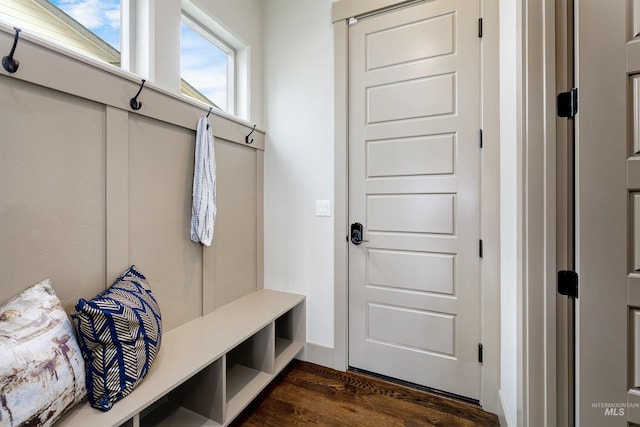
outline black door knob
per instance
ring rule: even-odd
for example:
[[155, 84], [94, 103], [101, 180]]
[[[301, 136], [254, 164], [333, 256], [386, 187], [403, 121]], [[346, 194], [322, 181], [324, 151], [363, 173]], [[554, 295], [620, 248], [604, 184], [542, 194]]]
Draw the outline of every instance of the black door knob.
[[356, 223], [351, 224], [351, 231], [350, 236], [351, 242], [355, 245], [359, 245], [364, 242], [368, 242], [367, 240], [363, 240], [363, 225], [360, 223], [356, 222]]

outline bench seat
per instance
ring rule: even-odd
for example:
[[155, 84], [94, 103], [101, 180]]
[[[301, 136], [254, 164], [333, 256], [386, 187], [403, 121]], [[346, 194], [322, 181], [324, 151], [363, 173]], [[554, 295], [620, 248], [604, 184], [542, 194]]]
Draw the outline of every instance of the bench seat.
[[272, 290], [260, 290], [232, 302], [205, 316], [197, 318], [164, 334], [161, 349], [147, 376], [127, 397], [116, 403], [110, 411], [102, 412], [93, 408], [86, 402], [71, 408], [56, 425], [87, 427], [130, 425], [134, 427], [148, 425], [212, 426], [228, 424], [265, 388], [286, 365], [304, 350], [306, 324], [305, 296]]

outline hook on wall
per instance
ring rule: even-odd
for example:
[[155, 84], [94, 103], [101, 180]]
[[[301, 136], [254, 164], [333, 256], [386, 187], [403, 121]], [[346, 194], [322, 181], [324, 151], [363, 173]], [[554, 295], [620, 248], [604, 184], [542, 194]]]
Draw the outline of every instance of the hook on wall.
[[252, 144], [254, 140], [252, 137], [251, 140], [249, 140], [249, 136], [255, 131], [256, 127], [256, 125], [254, 125], [252, 130], [247, 136], [246, 134], [245, 140], [246, 144]]
[[18, 69], [19, 65], [19, 61], [15, 60], [13, 57], [18, 43], [19, 35], [21, 28], [14, 27], [15, 32], [15, 36], [13, 46], [8, 56], [3, 57], [2, 62], [3, 68], [9, 73], [15, 73]]
[[130, 107], [134, 110], [140, 110], [142, 106], [142, 102], [139, 102], [137, 99], [140, 94], [141, 93], [143, 88], [146, 81], [147, 80], [143, 79], [141, 81], [141, 85], [138, 91], [134, 97], [130, 99]]
[[[209, 110], [206, 116], [207, 120], [208, 119], [212, 111], [212, 107], [209, 107]], [[210, 125], [208, 122], [206, 127], [208, 131], [208, 128], [209, 130]]]

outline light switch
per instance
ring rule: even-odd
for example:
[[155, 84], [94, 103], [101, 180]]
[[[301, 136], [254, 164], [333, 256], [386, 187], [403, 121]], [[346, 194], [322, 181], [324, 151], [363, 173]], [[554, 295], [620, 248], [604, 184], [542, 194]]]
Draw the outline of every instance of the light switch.
[[331, 211], [330, 200], [316, 200], [316, 216], [331, 216]]

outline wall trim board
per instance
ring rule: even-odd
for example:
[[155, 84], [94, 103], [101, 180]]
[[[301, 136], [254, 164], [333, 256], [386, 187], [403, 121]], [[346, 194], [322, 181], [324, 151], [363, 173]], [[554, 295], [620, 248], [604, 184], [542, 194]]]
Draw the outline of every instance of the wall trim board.
[[334, 338], [335, 358], [333, 367], [338, 370], [346, 371], [348, 367], [348, 332], [348, 243], [344, 240], [348, 233], [348, 83], [348, 28], [345, 20], [334, 22], [334, 85], [335, 112], [334, 165]]
[[318, 344], [307, 342], [305, 348], [303, 355], [301, 359], [308, 362], [327, 367], [332, 368], [334, 362], [335, 354], [334, 348], [320, 345]]
[[120, 166], [129, 164], [129, 121], [128, 114], [122, 110], [107, 106], [105, 121], [105, 161], [106, 231], [106, 272], [105, 283], [110, 283], [122, 273], [122, 266], [127, 265], [129, 261], [129, 168]]
[[497, 413], [499, 421], [501, 427], [512, 427], [513, 425], [509, 418], [508, 411], [505, 410], [506, 406], [504, 400], [504, 396], [501, 389], [498, 393], [497, 401], [498, 401]]
[[386, 9], [394, 6], [398, 6], [415, 2], [415, 0], [341, 0], [334, 3], [332, 9], [332, 19], [334, 23], [338, 21], [365, 14], [369, 14], [377, 11]]
[[557, 416], [556, 309], [557, 296], [556, 283], [556, 174], [556, 91], [555, 87], [556, 67], [556, 14], [554, 0], [545, 0], [541, 2], [517, 2], [518, 38], [516, 42], [517, 58], [517, 72], [518, 138], [517, 145], [518, 167], [518, 212], [517, 357], [517, 419], [510, 421], [523, 426], [544, 426], [559, 425]]
[[[209, 106], [200, 102], [165, 90], [156, 86], [151, 82], [147, 82], [139, 98], [143, 105], [140, 110], [133, 112], [129, 106], [129, 101], [136, 93], [140, 86], [140, 77], [105, 63], [78, 54], [23, 31], [14, 57], [21, 62], [17, 73], [9, 74], [0, 67], [0, 76], [17, 79], [126, 111], [130, 114], [137, 114], [189, 129], [196, 130], [198, 118], [207, 113]], [[215, 137], [240, 144], [245, 145], [245, 136], [252, 130], [253, 124], [215, 109], [210, 115]], [[0, 22], [0, 46], [12, 46], [14, 35], [14, 29]], [[255, 140], [249, 147], [263, 151], [265, 146], [264, 130], [257, 128], [251, 137]]]
[[257, 154], [257, 162], [256, 166], [257, 170], [257, 181], [256, 188], [257, 192], [256, 203], [257, 207], [256, 216], [257, 222], [256, 226], [257, 238], [257, 252], [256, 257], [257, 261], [256, 270], [256, 286], [258, 290], [264, 289], [264, 151], [258, 149]]

